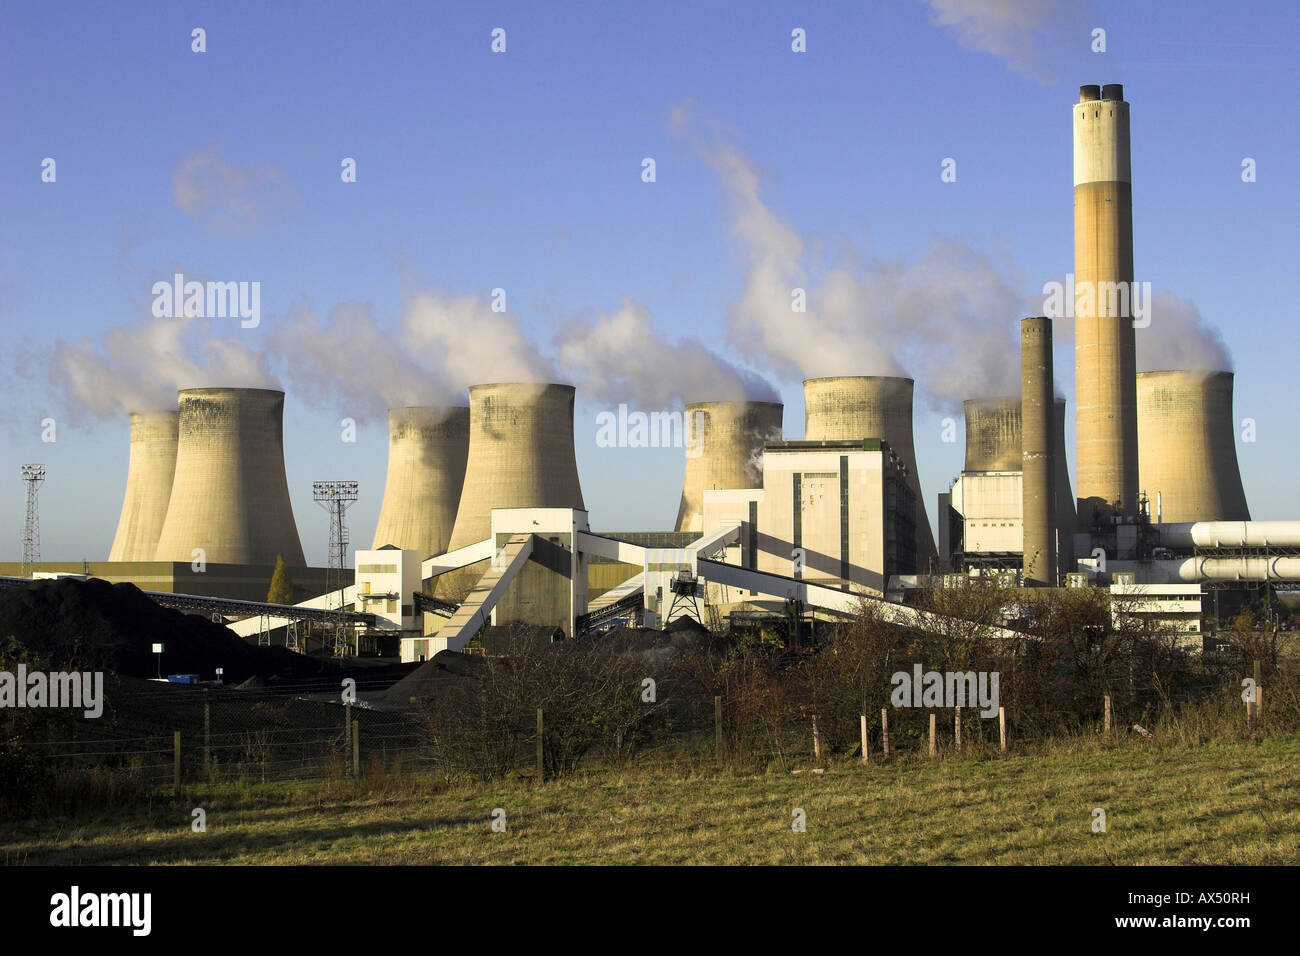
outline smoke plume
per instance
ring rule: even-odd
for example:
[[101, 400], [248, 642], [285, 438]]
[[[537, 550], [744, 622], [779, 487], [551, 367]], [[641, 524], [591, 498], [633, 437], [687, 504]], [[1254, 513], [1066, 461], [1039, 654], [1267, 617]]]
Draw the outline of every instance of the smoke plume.
[[223, 159], [214, 145], [184, 155], [171, 174], [173, 200], [176, 206], [215, 234], [244, 235], [258, 231], [298, 205], [297, 191], [276, 167], [236, 166]]
[[[1016, 394], [1019, 387], [1018, 319], [1024, 306], [1014, 269], [954, 238], [937, 238], [917, 259], [866, 260], [851, 246], [841, 241], [838, 261], [822, 269], [809, 268], [808, 243], [798, 230], [768, 206], [761, 196], [759, 175], [752, 163], [721, 136], [702, 138], [685, 105], [674, 111], [673, 126], [689, 130], [699, 152], [717, 173], [732, 203], [732, 237], [746, 269], [744, 289], [731, 308], [729, 338], [747, 359], [786, 378], [843, 375], [911, 375], [920, 389], [950, 406], [972, 395]], [[796, 310], [801, 289], [806, 311]]]
[[596, 401], [633, 403], [646, 407], [666, 408], [691, 401], [778, 401], [776, 390], [760, 376], [725, 360], [692, 336], [670, 343], [652, 327], [646, 307], [624, 299], [616, 312], [590, 321], [574, 319], [559, 329], [554, 336], [558, 364], [587, 397]]
[[1154, 294], [1150, 307], [1150, 325], [1135, 330], [1137, 368], [1139, 372], [1168, 370], [1233, 371], [1233, 364], [1230, 353], [1219, 331], [1207, 323], [1195, 305], [1167, 291]]
[[1091, 30], [1099, 25], [1092, 4], [1082, 0], [919, 0], [928, 10], [931, 24], [944, 29], [965, 49], [995, 55], [1014, 70], [1044, 84], [1059, 81], [1061, 67], [1068, 64], [1082, 67], [1084, 58], [1089, 55]]
[[235, 387], [279, 387], [265, 359], [242, 341], [214, 336], [214, 322], [201, 318], [157, 319], [107, 330], [96, 339], [56, 342], [49, 363], [51, 383], [61, 395], [72, 418], [85, 414], [96, 419], [132, 412], [175, 408], [178, 389], [217, 385]]

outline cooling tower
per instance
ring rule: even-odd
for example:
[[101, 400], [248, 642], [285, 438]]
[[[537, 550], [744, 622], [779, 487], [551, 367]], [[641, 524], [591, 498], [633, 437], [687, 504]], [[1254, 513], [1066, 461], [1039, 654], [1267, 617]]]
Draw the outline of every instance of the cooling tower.
[[250, 565], [274, 565], [278, 554], [292, 567], [306, 565], [289, 498], [282, 439], [284, 393], [278, 390], [251, 388], [192, 388], [179, 391], [179, 423], [175, 474], [169, 503], [154, 559], [161, 561], [193, 562], [195, 549], [202, 549], [205, 562]]
[[1157, 492], [1161, 500], [1161, 517], [1164, 522], [1250, 520], [1236, 456], [1233, 408], [1233, 372], [1153, 371], [1137, 375], [1139, 440], [1142, 444], [1141, 487], [1155, 513]]
[[918, 571], [928, 571], [930, 562], [937, 554], [920, 486], [914, 451], [912, 423], [913, 380], [909, 378], [877, 376], [847, 376], [804, 380], [805, 413], [805, 440], [859, 440], [865, 438], [882, 438], [898, 454], [907, 467], [907, 481], [916, 501], [916, 558]]
[[110, 562], [153, 561], [170, 500], [176, 463], [178, 432], [178, 411], [163, 411], [148, 413], [131, 413], [130, 418], [130, 453], [124, 503], [109, 557]]
[[1132, 321], [1133, 257], [1129, 108], [1119, 84], [1081, 87], [1080, 102], [1073, 106], [1075, 264], [1076, 450], [1078, 461], [1078, 528], [1090, 530], [1095, 509], [1107, 513], [1117, 501], [1123, 514], [1136, 514], [1138, 491], [1138, 454], [1135, 343]]
[[1020, 471], [1022, 440], [1021, 405], [1018, 396], [986, 399], [969, 399], [964, 402], [966, 430], [965, 471]]
[[[1022, 454], [1022, 426], [1020, 400], [1012, 397], [970, 399], [964, 403], [967, 423], [966, 471], [1023, 471]], [[1066, 448], [1066, 400], [1057, 397], [1053, 402], [1054, 472], [1055, 529], [1057, 540], [1057, 570], [1059, 574], [1073, 565], [1073, 534], [1075, 527], [1075, 499], [1071, 487]]]
[[469, 407], [425, 407], [413, 406], [389, 410], [389, 445], [387, 480], [372, 547], [376, 549], [387, 545], [416, 550], [423, 558], [444, 553], [450, 539], [464, 480], [469, 440]]
[[459, 504], [448, 550], [454, 550], [490, 537], [492, 508], [552, 507], [585, 510], [576, 463], [573, 426], [575, 388], [566, 384], [482, 384], [470, 387], [468, 456]]
[[1051, 320], [1046, 318], [1027, 318], [1021, 321], [1022, 394], [1021, 405], [1022, 431], [1022, 475], [1023, 557], [1024, 581], [1027, 586], [1054, 586], [1057, 582], [1056, 566], [1058, 557], [1056, 532], [1055, 479], [1054, 389]]
[[716, 489], [759, 488], [762, 484], [762, 455], [764, 442], [781, 440], [783, 407], [780, 403], [758, 402], [701, 402], [686, 405], [685, 435], [687, 448], [683, 487], [675, 529], [680, 532], [702, 533], [704, 491]]

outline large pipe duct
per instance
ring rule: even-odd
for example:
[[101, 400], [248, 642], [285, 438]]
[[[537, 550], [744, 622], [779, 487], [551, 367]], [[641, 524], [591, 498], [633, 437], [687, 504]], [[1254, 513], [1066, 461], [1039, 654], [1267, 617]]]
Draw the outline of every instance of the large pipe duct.
[[507, 383], [470, 386], [469, 444], [465, 474], [454, 526], [446, 550], [455, 550], [490, 537], [492, 508], [567, 508], [585, 510], [576, 463], [574, 444], [574, 386], [553, 384]]
[[280, 554], [289, 566], [303, 567], [305, 562], [289, 496], [283, 446], [283, 391], [253, 388], [192, 388], [179, 391], [179, 423], [175, 474], [167, 512], [154, 558], [160, 561], [191, 562], [200, 548], [205, 562], [252, 565], [273, 565]]
[[1199, 557], [1180, 560], [1159, 560], [1152, 562], [1152, 577], [1158, 578], [1160, 583], [1195, 583], [1208, 581], [1279, 582], [1300, 582], [1300, 557], [1288, 556], [1256, 556], [1231, 557]]
[[965, 419], [965, 472], [1020, 471], [1022, 454], [1022, 425], [1020, 400], [1015, 397], [968, 399], [963, 403]]
[[389, 410], [389, 446], [386, 484], [372, 547], [376, 549], [388, 545], [417, 551], [425, 558], [446, 552], [456, 517], [465, 474], [469, 442], [470, 412], [469, 407], [443, 407], [409, 406]]
[[932, 532], [921, 491], [914, 450], [912, 416], [914, 382], [911, 378], [879, 376], [843, 376], [804, 380], [805, 416], [805, 441], [884, 439], [906, 465], [907, 482], [916, 502], [916, 560], [918, 570], [927, 571], [937, 555]]
[[682, 492], [675, 527], [675, 531], [703, 533], [703, 495], [706, 490], [721, 489], [757, 488], [762, 486], [762, 455], [764, 442], [781, 440], [783, 407], [780, 403], [719, 401], [692, 403], [685, 406], [686, 458]]
[[1143, 451], [1140, 471], [1141, 489], [1153, 503], [1160, 494], [1163, 518], [1172, 522], [1250, 520], [1237, 460], [1233, 411], [1233, 372], [1153, 371], [1137, 375], [1138, 432]]
[[130, 414], [130, 448], [127, 480], [122, 510], [108, 560], [112, 562], [136, 562], [153, 561], [170, 500], [176, 465], [178, 434], [178, 411], [171, 411]]
[[1194, 548], [1210, 549], [1275, 548], [1293, 549], [1300, 548], [1300, 521], [1219, 521], [1215, 522], [1188, 522], [1159, 524], [1154, 526], [1159, 533], [1160, 545], [1167, 548], [1188, 550]]
[[1130, 295], [1134, 290], [1129, 104], [1124, 101], [1122, 85], [1109, 84], [1098, 93], [1097, 86], [1082, 86], [1079, 102], [1073, 106], [1073, 137], [1075, 269], [1076, 444], [1078, 485], [1077, 528], [1091, 530], [1094, 512], [1110, 513], [1117, 502], [1122, 514], [1136, 514], [1139, 488], [1135, 343]]
[[1021, 323], [1022, 393], [1021, 405], [1023, 453], [1022, 495], [1024, 580], [1027, 586], [1056, 586], [1058, 548], [1054, 524], [1057, 514], [1055, 501], [1056, 475], [1054, 423], [1054, 393], [1051, 319], [1039, 317], [1023, 319]]

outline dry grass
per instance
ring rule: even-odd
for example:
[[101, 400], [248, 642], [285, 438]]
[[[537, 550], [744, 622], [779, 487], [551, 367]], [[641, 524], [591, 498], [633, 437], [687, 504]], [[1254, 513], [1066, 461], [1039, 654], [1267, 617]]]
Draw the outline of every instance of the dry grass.
[[[987, 760], [910, 758], [890, 765], [831, 764], [824, 774], [702, 774], [645, 769], [582, 775], [538, 788], [516, 783], [450, 786], [407, 775], [353, 783], [278, 784], [197, 789], [180, 803], [160, 797], [148, 805], [59, 818], [0, 821], [0, 863], [69, 865], [114, 863], [359, 864], [1267, 864], [1295, 863], [1300, 851], [1300, 738], [1191, 746], [1077, 745], [1040, 754]], [[497, 806], [506, 810], [507, 832], [492, 833], [489, 816]], [[1094, 807], [1106, 809], [1108, 833], [1090, 832]], [[191, 808], [207, 810], [207, 832], [191, 832]], [[791, 832], [793, 809], [806, 811], [807, 832]]]

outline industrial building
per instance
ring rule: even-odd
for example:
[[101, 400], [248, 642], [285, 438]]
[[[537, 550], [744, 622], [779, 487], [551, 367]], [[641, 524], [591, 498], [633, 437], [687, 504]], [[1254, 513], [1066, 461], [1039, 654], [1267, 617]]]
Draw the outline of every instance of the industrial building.
[[921, 570], [931, 570], [937, 555], [932, 530], [925, 510], [913, 445], [913, 398], [914, 380], [909, 378], [881, 376], [843, 376], [804, 380], [805, 441], [853, 441], [869, 438], [883, 439], [907, 468], [907, 483], [916, 502], [915, 535], [916, 563]]

